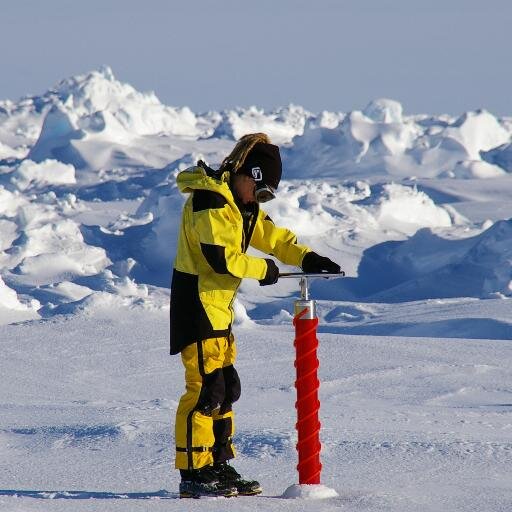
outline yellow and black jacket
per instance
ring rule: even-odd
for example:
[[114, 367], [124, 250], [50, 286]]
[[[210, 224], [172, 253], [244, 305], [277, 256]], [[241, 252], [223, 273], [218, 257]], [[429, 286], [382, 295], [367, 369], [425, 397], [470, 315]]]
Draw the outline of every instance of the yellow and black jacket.
[[254, 203], [250, 212], [238, 206], [229, 187], [230, 172], [218, 173], [206, 167], [194, 166], [180, 173], [176, 179], [181, 192], [191, 194], [184, 206], [171, 287], [170, 330], [171, 354], [176, 354], [192, 343], [208, 338], [226, 336], [230, 333], [233, 319], [233, 302], [242, 278], [264, 279], [267, 269], [267, 263], [265, 259], [245, 254], [249, 245], [267, 254], [271, 254], [286, 264], [300, 266], [304, 255], [312, 249], [297, 243], [296, 235], [287, 229], [276, 227], [268, 215]]

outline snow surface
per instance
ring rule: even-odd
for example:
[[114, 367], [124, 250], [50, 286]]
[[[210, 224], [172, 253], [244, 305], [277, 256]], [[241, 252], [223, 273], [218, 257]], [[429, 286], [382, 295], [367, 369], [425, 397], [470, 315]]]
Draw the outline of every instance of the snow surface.
[[64, 80], [42, 95], [0, 102], [0, 309], [1, 341], [0, 510], [31, 510], [55, 510], [117, 510], [129, 501], [131, 510], [200, 508], [205, 503], [175, 501], [178, 478], [172, 467], [173, 445], [172, 420], [183, 385], [179, 358], [167, 357], [169, 284], [183, 197], [176, 188], [175, 175], [201, 158], [216, 167], [240, 135], [264, 130], [283, 148], [284, 176], [277, 199], [264, 206], [275, 223], [292, 228], [303, 242], [340, 263], [348, 275], [345, 279], [312, 281], [310, 292], [318, 300], [320, 351], [323, 484], [340, 495], [311, 504], [311, 494], [294, 487], [297, 500], [276, 499], [297, 482], [296, 474], [292, 312], [298, 286], [292, 279], [262, 289], [254, 280], [243, 281], [236, 304], [239, 363], [244, 392], [238, 408], [238, 469], [263, 482], [263, 497], [207, 500], [208, 510], [398, 510], [408, 511], [509, 510], [512, 506], [510, 341], [512, 337], [512, 237], [511, 118], [497, 118], [485, 109], [451, 116], [407, 115], [398, 101], [378, 98], [359, 111], [311, 113], [293, 104], [267, 112], [256, 107], [204, 113], [163, 105], [153, 93], [142, 93], [116, 79], [110, 67], [103, 68]]

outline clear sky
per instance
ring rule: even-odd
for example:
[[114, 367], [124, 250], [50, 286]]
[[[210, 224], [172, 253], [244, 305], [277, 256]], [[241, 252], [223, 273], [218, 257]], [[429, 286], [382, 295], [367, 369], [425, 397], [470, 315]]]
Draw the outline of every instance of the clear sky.
[[458, 114], [467, 110], [485, 108], [498, 115], [512, 115], [511, 93], [512, 87], [512, 0], [221, 0], [0, 0], [0, 98], [16, 100], [25, 94], [42, 94], [61, 79], [93, 70], [104, 64], [111, 66], [116, 77], [142, 91], [154, 90], [163, 103], [178, 106], [187, 105], [197, 112], [255, 105], [266, 109], [291, 103], [299, 104], [312, 111], [362, 109], [372, 98], [387, 97], [401, 101], [406, 113]]

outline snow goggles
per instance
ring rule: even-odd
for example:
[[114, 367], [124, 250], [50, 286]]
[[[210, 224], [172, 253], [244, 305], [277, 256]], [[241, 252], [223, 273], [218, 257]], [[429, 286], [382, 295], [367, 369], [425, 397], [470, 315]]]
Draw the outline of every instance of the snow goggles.
[[268, 185], [264, 184], [259, 184], [259, 185], [255, 192], [255, 198], [258, 203], [264, 203], [269, 201], [275, 198], [275, 189], [274, 189]]

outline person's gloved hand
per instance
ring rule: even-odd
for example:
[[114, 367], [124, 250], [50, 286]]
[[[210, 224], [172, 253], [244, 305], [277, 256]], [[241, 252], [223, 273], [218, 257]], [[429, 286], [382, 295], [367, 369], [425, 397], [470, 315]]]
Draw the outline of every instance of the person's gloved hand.
[[321, 256], [314, 252], [308, 252], [304, 257], [301, 265], [302, 269], [305, 273], [320, 273], [324, 272], [329, 273], [340, 273], [341, 271], [340, 266], [328, 258], [323, 256]]
[[259, 281], [260, 286], [263, 286], [275, 284], [278, 280], [279, 276], [279, 269], [275, 263], [272, 259], [265, 259], [267, 266], [267, 270], [264, 278]]

